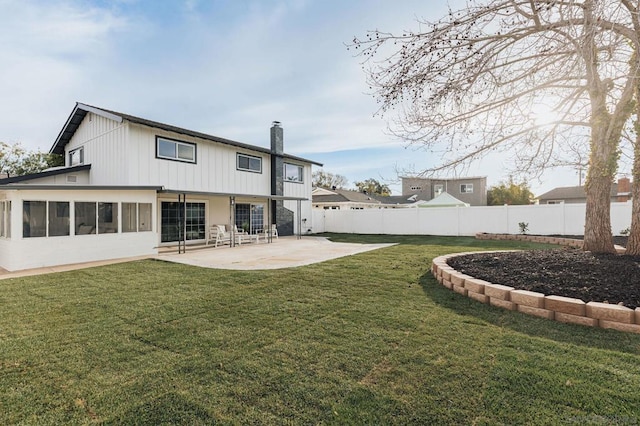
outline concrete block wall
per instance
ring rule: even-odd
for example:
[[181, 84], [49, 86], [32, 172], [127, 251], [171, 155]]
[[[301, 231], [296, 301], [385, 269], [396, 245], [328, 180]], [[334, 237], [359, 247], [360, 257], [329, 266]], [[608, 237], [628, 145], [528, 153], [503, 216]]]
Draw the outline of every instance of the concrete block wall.
[[625, 332], [640, 333], [640, 307], [633, 310], [624, 306], [599, 302], [585, 302], [579, 299], [520, 290], [507, 286], [495, 284], [468, 276], [457, 271], [448, 265], [447, 260], [453, 257], [472, 253], [458, 253], [438, 257], [433, 260], [431, 269], [432, 273], [439, 283], [456, 292], [480, 302], [506, 309], [561, 322], [577, 324], [588, 326], [614, 329]]

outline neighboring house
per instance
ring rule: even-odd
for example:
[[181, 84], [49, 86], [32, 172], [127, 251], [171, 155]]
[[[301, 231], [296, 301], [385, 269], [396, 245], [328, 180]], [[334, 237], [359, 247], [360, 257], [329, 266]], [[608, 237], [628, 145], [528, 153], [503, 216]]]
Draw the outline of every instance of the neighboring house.
[[417, 207], [424, 208], [447, 207], [469, 207], [470, 203], [466, 203], [454, 197], [446, 192], [442, 192], [441, 194], [432, 199], [428, 201], [422, 201]]
[[209, 227], [216, 224], [239, 225], [257, 234], [271, 224], [277, 224], [279, 235], [301, 234], [311, 229], [311, 167], [320, 163], [283, 153], [283, 128], [275, 121], [271, 129], [271, 149], [246, 144], [83, 104], [77, 103], [49, 152], [65, 156], [65, 166], [32, 175], [0, 179], [0, 268], [15, 270], [105, 259], [156, 254], [159, 246], [204, 243], [209, 237]]
[[393, 208], [391, 209], [399, 208], [416, 207], [419, 202], [415, 195], [410, 196], [402, 195], [396, 196], [390, 195], [388, 196], [378, 195], [372, 195], [382, 204], [382, 208]]
[[[555, 188], [541, 195], [536, 198], [538, 204], [565, 204], [586, 203], [586, 195], [584, 186], [574, 186], [570, 187], [561, 187]], [[620, 178], [617, 183], [612, 184], [610, 194], [611, 202], [625, 202], [631, 199], [631, 183], [629, 178]]]
[[473, 206], [487, 206], [487, 192], [486, 177], [468, 177], [448, 179], [413, 177], [402, 177], [402, 192], [403, 196], [411, 196], [415, 195], [417, 200], [429, 201], [446, 192], [456, 199]]
[[347, 210], [382, 209], [390, 209], [412, 207], [416, 207], [419, 203], [414, 196], [385, 196], [377, 194], [369, 194], [357, 191], [332, 188], [314, 188], [313, 193], [313, 208], [317, 209], [334, 210]]
[[312, 194], [312, 202], [313, 208], [329, 210], [357, 210], [375, 208], [381, 208], [381, 202], [371, 196], [358, 191], [332, 188], [314, 188]]

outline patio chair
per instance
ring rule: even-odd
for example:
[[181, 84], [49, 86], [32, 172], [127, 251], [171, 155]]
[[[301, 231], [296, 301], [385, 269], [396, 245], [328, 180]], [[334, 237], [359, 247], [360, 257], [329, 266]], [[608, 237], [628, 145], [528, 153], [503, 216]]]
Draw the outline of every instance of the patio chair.
[[227, 231], [225, 225], [215, 225], [210, 228], [210, 234], [207, 243], [212, 240], [216, 242], [213, 243], [216, 248], [219, 244], [231, 244], [231, 234]]
[[277, 229], [276, 224], [271, 224], [270, 227], [266, 227], [263, 232], [264, 233], [264, 237], [266, 240], [269, 236], [276, 237], [274, 238], [278, 239], [278, 233]]

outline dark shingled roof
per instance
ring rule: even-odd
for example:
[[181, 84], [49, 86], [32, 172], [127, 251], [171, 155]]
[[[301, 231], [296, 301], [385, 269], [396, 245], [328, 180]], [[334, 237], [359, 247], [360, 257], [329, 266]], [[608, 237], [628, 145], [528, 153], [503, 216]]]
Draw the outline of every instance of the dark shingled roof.
[[89, 170], [91, 167], [90, 163], [86, 165], [82, 165], [70, 167], [64, 167], [47, 170], [39, 173], [17, 176], [1, 179], [0, 180], [0, 185], [4, 185], [9, 184], [22, 182], [31, 180], [41, 178], [85, 170]]
[[328, 190], [335, 194], [319, 195], [313, 195], [313, 202], [324, 203], [347, 202], [356, 202], [363, 203], [380, 204], [380, 202], [372, 196], [356, 191], [340, 189], [332, 189]]
[[[586, 199], [586, 195], [585, 191], [584, 186], [574, 186], [570, 187], [561, 187], [555, 188], [535, 198], [541, 200], [559, 200], [582, 199]], [[610, 195], [612, 197], [616, 197], [618, 193], [617, 189], [618, 185], [614, 183], [611, 188]]]
[[[145, 119], [138, 117], [80, 103], [76, 103], [74, 109], [59, 134], [49, 152], [57, 154], [63, 154], [65, 146], [70, 140], [88, 112], [92, 112], [96, 114], [113, 120], [119, 122], [125, 120], [133, 123], [203, 139], [250, 150], [271, 154], [270, 149], [247, 144], [219, 137], [198, 132], [166, 124]], [[282, 157], [289, 159], [296, 160], [322, 166], [322, 164], [314, 161], [286, 154]]]

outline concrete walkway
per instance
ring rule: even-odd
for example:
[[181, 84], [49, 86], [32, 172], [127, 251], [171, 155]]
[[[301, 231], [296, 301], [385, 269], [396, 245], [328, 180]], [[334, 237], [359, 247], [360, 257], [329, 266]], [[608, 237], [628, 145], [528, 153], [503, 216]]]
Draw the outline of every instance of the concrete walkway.
[[183, 254], [171, 253], [160, 254], [155, 256], [147, 256], [99, 261], [32, 269], [10, 272], [0, 269], [0, 280], [4, 279], [53, 273], [81, 269], [150, 258], [208, 268], [242, 270], [276, 269], [300, 266], [316, 263], [390, 246], [395, 244], [372, 244], [334, 243], [322, 237], [312, 237], [306, 236], [299, 240], [295, 237], [281, 237], [268, 244], [263, 242], [255, 244], [245, 244], [231, 248], [226, 246], [216, 248], [210, 247], [189, 251]]

